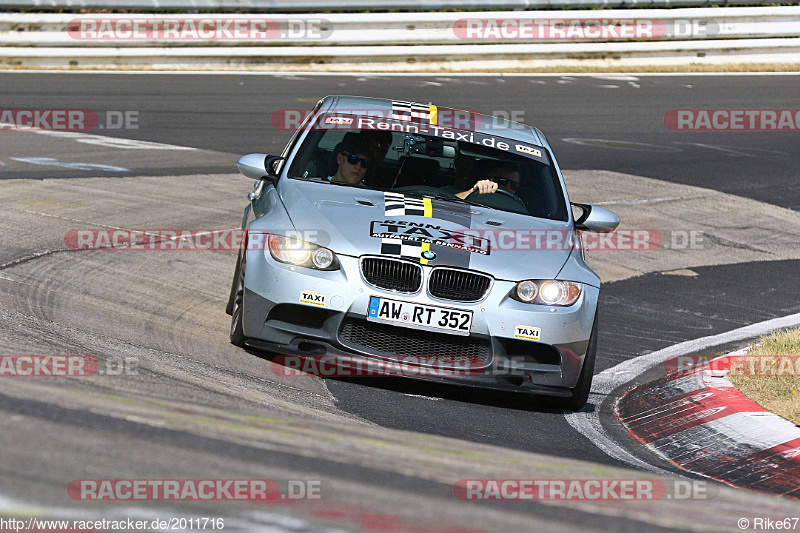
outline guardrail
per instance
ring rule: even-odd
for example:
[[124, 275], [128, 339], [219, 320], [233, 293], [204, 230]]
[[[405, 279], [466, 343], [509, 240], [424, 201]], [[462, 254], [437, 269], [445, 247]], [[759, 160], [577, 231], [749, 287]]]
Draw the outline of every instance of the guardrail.
[[535, 68], [557, 64], [683, 64], [689, 61], [712, 63], [749, 62], [772, 63], [800, 63], [800, 6], [763, 8], [699, 8], [644, 10], [493, 12], [271, 15], [202, 14], [0, 14], [0, 62], [7, 65], [100, 67], [133, 65], [162, 67], [177, 66], [299, 66], [324, 70], [355, 67], [359, 70], [423, 70], [438, 66], [448, 70], [471, 70], [505, 68]]
[[[576, 11], [559, 12], [423, 13], [275, 15], [267, 17], [254, 15], [55, 14], [0, 14], [0, 46], [85, 46], [108, 47], [165, 46], [310, 46], [488, 44], [515, 43], [580, 42], [588, 40], [583, 33], [593, 21], [616, 22], [632, 27], [648, 23], [653, 37], [648, 39], [647, 35], [620, 36], [615, 40], [690, 40], [800, 37], [800, 7], [760, 8], [706, 8], [702, 9]], [[225, 19], [245, 24], [248, 29], [259, 29], [253, 25], [260, 22], [264, 31], [257, 35], [251, 30], [244, 38], [227, 38], [222, 34], [203, 39], [201, 35], [185, 39], [106, 38], [128, 28], [122, 24], [140, 22], [146, 27], [155, 27], [160, 22], [171, 21], [178, 23], [206, 21], [218, 25]], [[565, 25], [563, 37], [544, 34], [539, 29], [547, 30], [558, 23]], [[567, 32], [569, 25], [581, 24], [572, 36]]]
[[[72, 10], [89, 9], [117, 9], [147, 11], [234, 11], [280, 13], [381, 11], [483, 10], [577, 9], [625, 7], [703, 7], [720, 4], [717, 0], [350, 0], [344, 4], [339, 0], [0, 0], [0, 9]], [[764, 0], [726, 0], [726, 4], [740, 6], [764, 5]]]

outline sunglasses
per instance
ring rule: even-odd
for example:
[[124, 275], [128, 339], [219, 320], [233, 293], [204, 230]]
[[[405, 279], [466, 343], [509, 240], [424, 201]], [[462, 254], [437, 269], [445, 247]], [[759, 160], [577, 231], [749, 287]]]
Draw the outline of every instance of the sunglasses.
[[508, 187], [511, 191], [516, 192], [519, 188], [519, 182], [510, 179], [505, 177], [497, 176], [491, 176], [486, 178], [496, 183], [500, 186]]
[[360, 163], [363, 168], [367, 169], [371, 168], [372, 164], [372, 160], [360, 158], [356, 155], [345, 152], [342, 153], [347, 157], [347, 162], [352, 165], [356, 165]]

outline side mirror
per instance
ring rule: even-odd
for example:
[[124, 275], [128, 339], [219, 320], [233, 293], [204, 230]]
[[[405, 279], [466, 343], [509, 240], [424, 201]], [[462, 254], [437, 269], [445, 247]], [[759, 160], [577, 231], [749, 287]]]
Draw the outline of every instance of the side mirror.
[[267, 180], [273, 183], [277, 183], [278, 174], [276, 168], [276, 164], [284, 159], [283, 157], [257, 153], [243, 156], [238, 160], [237, 165], [239, 172], [249, 178], [257, 180]]
[[575, 229], [582, 230], [597, 232], [612, 232], [617, 228], [620, 222], [619, 217], [610, 210], [600, 207], [587, 204], [572, 203], [571, 205], [577, 207], [582, 210], [581, 216], [575, 219]]

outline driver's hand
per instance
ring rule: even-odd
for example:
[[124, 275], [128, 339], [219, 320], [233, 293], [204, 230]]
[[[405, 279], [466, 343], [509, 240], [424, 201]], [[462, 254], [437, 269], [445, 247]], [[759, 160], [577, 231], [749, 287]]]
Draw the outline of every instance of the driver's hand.
[[471, 192], [477, 192], [480, 194], [486, 194], [495, 193], [498, 188], [498, 184], [491, 180], [485, 179], [477, 182], [472, 188]]

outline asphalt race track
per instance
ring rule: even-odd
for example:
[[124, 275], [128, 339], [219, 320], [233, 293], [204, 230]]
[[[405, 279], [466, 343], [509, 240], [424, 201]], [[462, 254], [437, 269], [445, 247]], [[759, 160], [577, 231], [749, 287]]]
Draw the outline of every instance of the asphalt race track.
[[[800, 311], [800, 149], [798, 131], [674, 131], [665, 126], [664, 115], [675, 109], [796, 109], [800, 76], [376, 76], [89, 74], [2, 72], [0, 86], [3, 109], [91, 109], [102, 118], [132, 111], [137, 129], [96, 129], [83, 135], [0, 130], [0, 354], [77, 354], [95, 357], [106, 372], [91, 378], [0, 378], [0, 517], [38, 505], [46, 515], [64, 517], [212, 515], [230, 517], [230, 529], [307, 531], [374, 528], [370, 513], [397, 530], [548, 528], [634, 531], [736, 529], [735, 518], [755, 506], [780, 515], [792, 502], [716, 486], [717, 505], [684, 505], [677, 514], [667, 501], [639, 508], [591, 503], [564, 505], [526, 502], [459, 502], [452, 495], [453, 479], [516, 477], [543, 467], [553, 477], [587, 477], [598, 469], [616, 476], [626, 465], [609, 457], [568, 424], [563, 413], [542, 402], [402, 380], [327, 380], [275, 376], [268, 360], [228, 344], [229, 317], [224, 313], [236, 252], [76, 252], [65, 247], [64, 235], [77, 228], [237, 228], [251, 183], [235, 173], [236, 158], [251, 152], [279, 153], [292, 132], [280, 127], [289, 110], [307, 110], [328, 93], [390, 97], [509, 116], [537, 126], [547, 135], [563, 168], [572, 200], [602, 203], [619, 214], [625, 227], [696, 233], [703, 245], [650, 252], [599, 251], [588, 259], [607, 281], [601, 292], [597, 373], [627, 359], [677, 343]], [[331, 498], [308, 508], [296, 505], [252, 506], [227, 502], [120, 504], [73, 501], [66, 497], [65, 485], [72, 479], [245, 479], [320, 479]], [[610, 418], [602, 422], [633, 453], [664, 471], [676, 469], [628, 441]], [[107, 371], [121, 360], [136, 361], [136, 373]]]

